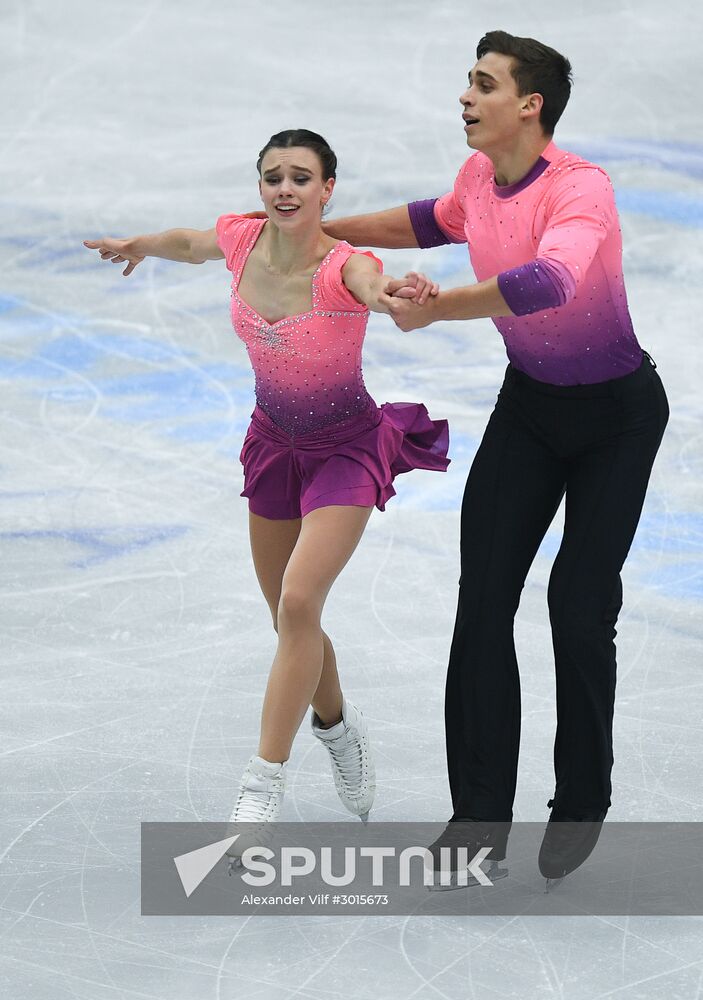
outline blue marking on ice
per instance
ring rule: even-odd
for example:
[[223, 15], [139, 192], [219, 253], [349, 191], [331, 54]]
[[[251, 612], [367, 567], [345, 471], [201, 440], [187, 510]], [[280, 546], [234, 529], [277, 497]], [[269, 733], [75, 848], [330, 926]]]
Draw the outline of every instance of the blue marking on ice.
[[[36, 244], [29, 254], [24, 256], [22, 262], [23, 266], [42, 267], [47, 264], [59, 262], [71, 257], [75, 257], [88, 251], [82, 245], [76, 246], [71, 242], [63, 245], [56, 245], [53, 241]], [[52, 270], [63, 270], [53, 266]]]
[[640, 139], [613, 139], [598, 141], [587, 140], [583, 141], [577, 140], [564, 142], [564, 147], [597, 164], [612, 162], [635, 162], [654, 166], [666, 171], [683, 174], [695, 179], [703, 178], [703, 145], [671, 141], [664, 142]]
[[30, 236], [14, 235], [2, 235], [0, 238], [0, 243], [4, 243], [11, 246], [28, 248], [32, 246], [36, 243], [36, 239]]
[[87, 568], [147, 547], [157, 543], [170, 541], [181, 536], [190, 529], [182, 525], [141, 527], [134, 526], [86, 529], [12, 531], [0, 532], [0, 539], [28, 541], [50, 539], [57, 539], [71, 542], [92, 553], [85, 558], [69, 562], [72, 568]]
[[[677, 565], [658, 565], [656, 570], [639, 576], [638, 582], [661, 592], [663, 596], [672, 598], [699, 599], [703, 596], [703, 560], [694, 562], [683, 562]], [[670, 555], [672, 550], [667, 545], [667, 550]]]
[[73, 335], [63, 335], [46, 342], [35, 355], [35, 359], [41, 359], [58, 364], [74, 371], [82, 371], [94, 365], [101, 353], [98, 343]]
[[669, 511], [647, 512], [642, 518], [635, 537], [635, 543], [643, 549], [667, 552], [689, 553], [694, 552], [703, 554], [703, 515], [696, 512]]
[[[238, 413], [231, 426], [241, 427], [253, 406], [250, 368], [217, 361], [197, 365], [197, 352], [159, 341], [149, 337], [98, 330], [95, 321], [78, 316], [34, 313], [19, 297], [7, 296], [1, 300], [13, 314], [5, 328], [10, 335], [19, 323], [26, 332], [27, 326], [60, 328], [62, 324], [80, 328], [80, 333], [62, 333], [33, 348], [27, 345], [29, 356], [0, 359], [0, 376], [34, 382], [52, 382], [49, 388], [31, 387], [35, 394], [70, 403], [93, 399], [98, 395], [118, 405], [104, 405], [100, 412], [109, 418], [130, 422], [140, 422], [191, 416], [214, 411], [218, 415], [217, 426], [222, 427], [222, 415], [236, 407]], [[171, 428], [162, 428], [163, 432], [187, 440], [211, 441], [222, 435], [210, 423], [198, 429], [191, 425], [181, 433]], [[101, 374], [101, 365], [114, 357], [143, 364], [140, 369], [118, 376]], [[69, 381], [71, 373], [82, 374], [84, 381]], [[143, 362], [151, 363], [145, 371]]]
[[57, 374], [56, 368], [40, 360], [22, 359], [17, 360], [0, 358], [0, 376], [9, 379], [22, 378], [32, 380], [55, 379]]
[[79, 402], [83, 400], [94, 400], [98, 393], [96, 388], [93, 383], [78, 382], [67, 385], [58, 386], [36, 393], [36, 395], [57, 401], [61, 401], [71, 403]]
[[[452, 462], [449, 468], [456, 470], [457, 464], [461, 465], [465, 460], [467, 456], [473, 457], [481, 440], [465, 433], [453, 430], [451, 422], [450, 423], [450, 435], [449, 456]], [[463, 471], [468, 475], [468, 466], [466, 466]]]
[[643, 214], [665, 221], [691, 227], [703, 227], [703, 199], [689, 195], [659, 190], [649, 190], [619, 187], [616, 191], [616, 200], [619, 211]]
[[31, 308], [30, 304], [9, 296], [2, 299], [8, 304], [5, 309], [0, 310], [0, 328], [3, 334], [3, 338], [11, 337], [24, 336], [31, 331], [38, 331], [53, 330], [61, 326], [62, 318], [52, 313], [44, 312]]
[[[108, 354], [158, 362], [167, 360], [196, 357], [196, 352], [163, 342], [157, 339], [127, 334], [116, 334], [112, 332], [88, 332], [84, 335], [95, 338], [95, 345]], [[87, 321], [94, 325], [95, 321]]]
[[116, 396], [156, 394], [171, 397], [179, 397], [181, 401], [195, 401], [204, 405], [222, 405], [223, 400], [231, 395], [232, 389], [228, 386], [221, 387], [198, 369], [181, 369], [176, 369], [135, 373], [123, 376], [94, 379], [95, 383], [106, 396]]
[[16, 309], [20, 304], [20, 300], [13, 296], [12, 295], [0, 294], [0, 315]]
[[233, 446], [232, 438], [236, 436], [237, 456], [241, 449], [241, 438], [248, 425], [248, 420], [236, 419], [231, 421], [220, 421], [214, 420], [189, 423], [182, 423], [174, 427], [168, 428], [165, 432], [168, 436], [181, 441], [204, 443], [219, 441], [228, 446]]
[[[44, 343], [33, 359], [0, 359], [0, 376], [34, 382], [31, 392], [71, 405], [101, 397], [100, 416], [130, 424], [151, 424], [153, 431], [184, 442], [205, 443], [222, 441], [223, 447], [237, 452], [231, 437], [244, 433], [253, 404], [250, 370], [226, 363], [217, 363], [200, 366], [183, 365], [185, 359], [182, 352], [146, 339], [109, 334], [88, 339], [75, 335], [65, 335]], [[119, 377], [98, 375], [101, 362], [115, 353], [125, 358], [161, 362], [161, 368], [133, 372]], [[69, 381], [71, 372], [82, 373], [82, 379]], [[43, 389], [36, 384], [48, 381], [53, 384]], [[163, 368], [170, 360], [174, 367]], [[195, 420], [199, 415], [210, 419]]]
[[182, 418], [210, 411], [211, 407], [207, 399], [200, 400], [191, 398], [186, 399], [178, 396], [159, 396], [151, 398], [129, 401], [116, 405], [111, 404], [101, 406], [100, 411], [101, 416], [124, 423], [149, 423], [160, 419], [177, 418]]
[[[683, 556], [697, 553], [703, 557], [703, 515], [693, 512], [655, 511], [644, 513], [638, 526], [630, 552], [660, 552], [667, 556]], [[563, 537], [561, 526], [550, 530], [543, 540], [539, 550], [542, 557], [555, 558]], [[693, 573], [694, 580], [697, 578], [696, 562], [690, 560], [682, 562], [676, 569], [679, 574]], [[700, 583], [694, 582], [691, 594], [695, 594]], [[664, 571], [667, 567], [663, 566], [657, 569], [657, 574]], [[683, 583], [680, 579], [677, 585], [683, 587]]]

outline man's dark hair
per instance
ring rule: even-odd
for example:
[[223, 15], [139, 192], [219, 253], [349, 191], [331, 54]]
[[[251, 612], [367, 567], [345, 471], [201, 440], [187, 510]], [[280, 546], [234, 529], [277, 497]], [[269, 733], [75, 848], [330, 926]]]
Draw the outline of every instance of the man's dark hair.
[[571, 65], [568, 59], [555, 50], [533, 39], [515, 36], [499, 29], [485, 34], [478, 44], [476, 52], [477, 60], [489, 52], [510, 56], [514, 61], [510, 71], [520, 96], [538, 92], [543, 98], [543, 105], [540, 112], [540, 124], [545, 134], [551, 136], [570, 96], [572, 77]]
[[269, 149], [276, 148], [306, 147], [314, 151], [317, 155], [321, 164], [323, 181], [336, 177], [337, 157], [325, 139], [320, 135], [305, 129], [290, 129], [278, 133], [272, 136], [259, 154], [257, 162], [257, 170], [261, 175], [261, 165], [264, 156]]

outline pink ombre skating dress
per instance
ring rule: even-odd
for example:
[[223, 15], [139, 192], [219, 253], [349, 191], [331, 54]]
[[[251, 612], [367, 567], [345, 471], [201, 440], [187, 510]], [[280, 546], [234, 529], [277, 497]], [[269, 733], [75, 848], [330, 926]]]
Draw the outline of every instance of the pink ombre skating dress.
[[269, 324], [238, 296], [238, 287], [244, 265], [267, 220], [222, 215], [216, 222], [217, 239], [232, 275], [231, 315], [235, 332], [247, 348], [255, 374], [256, 404], [241, 452], [249, 510], [270, 519], [297, 519], [317, 508], [332, 505], [375, 506], [384, 511], [386, 501], [395, 494], [393, 477], [416, 468], [446, 471], [449, 436], [447, 420], [431, 420], [423, 403], [386, 403], [379, 407], [367, 392], [362, 375], [361, 358], [369, 311], [345, 287], [340, 271], [352, 253], [358, 252], [346, 242], [340, 242], [327, 254], [312, 277], [312, 310]]

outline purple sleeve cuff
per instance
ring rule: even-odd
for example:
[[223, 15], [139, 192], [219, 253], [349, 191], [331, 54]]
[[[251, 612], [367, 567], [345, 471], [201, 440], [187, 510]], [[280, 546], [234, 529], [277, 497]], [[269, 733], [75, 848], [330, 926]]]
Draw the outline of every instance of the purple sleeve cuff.
[[426, 248], [449, 244], [453, 241], [447, 236], [438, 225], [434, 216], [434, 206], [438, 198], [410, 202], [408, 208], [410, 219], [419, 247]]
[[562, 265], [556, 262], [538, 258], [519, 267], [502, 272], [498, 276], [498, 286], [508, 306], [515, 315], [520, 316], [546, 309], [556, 308], [563, 305], [572, 298], [575, 291], [575, 282], [569, 271]]

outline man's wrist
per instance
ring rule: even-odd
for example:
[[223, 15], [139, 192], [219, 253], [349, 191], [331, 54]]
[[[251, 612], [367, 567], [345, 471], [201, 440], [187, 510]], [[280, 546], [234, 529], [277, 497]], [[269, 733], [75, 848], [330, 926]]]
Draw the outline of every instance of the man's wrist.
[[476, 286], [462, 286], [440, 292], [438, 298], [442, 300], [438, 304], [438, 319], [442, 319], [447, 321], [468, 319], [473, 318], [472, 308], [472, 293]]
[[450, 291], [441, 291], [435, 296], [429, 296], [425, 304], [427, 310], [430, 317], [429, 322], [432, 323], [452, 318], [449, 314], [450, 303], [446, 297], [450, 295]]
[[495, 277], [473, 285], [463, 286], [439, 293], [438, 313], [434, 321], [441, 319], [448, 321], [510, 316], [514, 315], [504, 298]]

